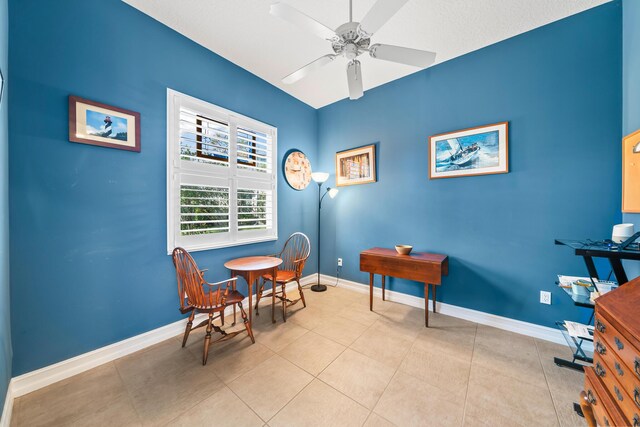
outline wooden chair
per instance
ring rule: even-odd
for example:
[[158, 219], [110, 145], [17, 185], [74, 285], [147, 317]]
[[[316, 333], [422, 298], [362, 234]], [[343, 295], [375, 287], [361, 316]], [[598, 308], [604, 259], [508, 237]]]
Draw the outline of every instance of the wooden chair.
[[[255, 343], [250, 323], [242, 306], [244, 296], [235, 289], [236, 278], [229, 279], [214, 283], [207, 283], [204, 278], [204, 270], [199, 270], [191, 255], [184, 249], [179, 247], [173, 250], [173, 262], [176, 269], [181, 314], [190, 313], [181, 347], [185, 347], [189, 335], [191, 331], [206, 325], [206, 333], [204, 341], [203, 366], [207, 362], [212, 330], [223, 335], [213, 342], [228, 340], [243, 331], [228, 333], [212, 323], [215, 319], [219, 319], [224, 327], [224, 312], [226, 307], [237, 304], [240, 309], [246, 330], [253, 343]], [[196, 326], [192, 327], [196, 313], [207, 313], [208, 318]]]
[[[306, 261], [310, 254], [310, 242], [307, 236], [299, 231], [291, 235], [287, 240], [280, 254], [272, 255], [282, 259], [283, 261], [277, 272], [275, 283], [273, 281], [272, 275], [267, 274], [262, 277], [261, 283], [257, 293], [256, 314], [259, 314], [258, 309], [259, 300], [264, 296], [272, 296], [272, 320], [273, 316], [275, 298], [278, 298], [282, 303], [283, 320], [286, 322], [286, 309], [301, 300], [305, 308], [306, 304], [300, 280]], [[287, 298], [286, 291], [286, 285], [293, 281], [297, 282], [300, 298], [293, 301]], [[264, 285], [271, 280], [272, 287], [271, 294], [263, 295], [264, 289]], [[277, 285], [281, 284], [281, 288], [278, 292]]]

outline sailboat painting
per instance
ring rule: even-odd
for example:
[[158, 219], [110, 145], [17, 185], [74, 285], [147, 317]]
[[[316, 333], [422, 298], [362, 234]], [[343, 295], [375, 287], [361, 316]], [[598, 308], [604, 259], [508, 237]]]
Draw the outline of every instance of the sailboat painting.
[[501, 123], [432, 136], [430, 140], [429, 157], [430, 157], [429, 174], [430, 179], [476, 175], [503, 173], [508, 173], [508, 122]]

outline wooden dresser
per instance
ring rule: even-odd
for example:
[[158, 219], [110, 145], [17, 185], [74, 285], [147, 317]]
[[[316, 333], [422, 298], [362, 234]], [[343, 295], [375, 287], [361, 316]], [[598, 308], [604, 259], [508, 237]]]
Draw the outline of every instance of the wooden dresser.
[[595, 307], [595, 325], [593, 366], [585, 369], [585, 382], [580, 401], [588, 426], [629, 426], [640, 427], [640, 277], [615, 290], [598, 298]]

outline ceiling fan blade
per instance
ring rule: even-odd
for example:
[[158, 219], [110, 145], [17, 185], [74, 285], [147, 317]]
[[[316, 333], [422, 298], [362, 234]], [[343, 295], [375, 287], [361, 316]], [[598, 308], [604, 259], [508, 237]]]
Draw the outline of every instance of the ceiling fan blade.
[[270, 14], [305, 29], [306, 30], [311, 32], [324, 39], [330, 40], [336, 37], [335, 32], [329, 28], [305, 14], [294, 8], [284, 3], [276, 3], [271, 5], [270, 10]]
[[401, 9], [408, 0], [378, 0], [373, 6], [362, 20], [358, 28], [358, 32], [362, 37], [369, 38], [376, 32], [397, 12]]
[[314, 71], [333, 61], [337, 55], [333, 54], [328, 54], [317, 59], [285, 77], [281, 81], [286, 84], [291, 84], [305, 77]]
[[363, 96], [363, 89], [361, 69], [361, 64], [358, 60], [354, 60], [348, 63], [347, 70], [347, 74], [349, 93], [349, 97], [352, 101], [358, 99]]
[[380, 44], [374, 44], [369, 49], [369, 53], [373, 58], [395, 62], [423, 68], [430, 66], [435, 62], [436, 53], [427, 51], [390, 45]]

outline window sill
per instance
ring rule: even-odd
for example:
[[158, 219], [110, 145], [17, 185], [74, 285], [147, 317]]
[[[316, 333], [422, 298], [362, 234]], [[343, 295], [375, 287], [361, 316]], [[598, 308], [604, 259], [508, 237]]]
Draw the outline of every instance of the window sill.
[[[278, 236], [271, 236], [265, 237], [243, 240], [232, 242], [223, 242], [215, 244], [189, 245], [184, 245], [183, 248], [190, 252], [194, 252], [232, 247], [252, 244], [278, 240]], [[173, 251], [173, 247], [167, 251], [167, 255], [172, 255]]]

